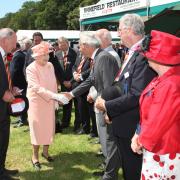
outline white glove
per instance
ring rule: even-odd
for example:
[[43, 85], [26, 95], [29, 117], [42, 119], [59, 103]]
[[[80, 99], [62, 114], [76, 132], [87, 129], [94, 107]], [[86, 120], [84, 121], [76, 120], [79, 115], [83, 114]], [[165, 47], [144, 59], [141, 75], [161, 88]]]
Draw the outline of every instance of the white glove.
[[69, 99], [62, 94], [53, 94], [53, 97], [52, 98], [60, 102], [64, 105], [69, 103]]

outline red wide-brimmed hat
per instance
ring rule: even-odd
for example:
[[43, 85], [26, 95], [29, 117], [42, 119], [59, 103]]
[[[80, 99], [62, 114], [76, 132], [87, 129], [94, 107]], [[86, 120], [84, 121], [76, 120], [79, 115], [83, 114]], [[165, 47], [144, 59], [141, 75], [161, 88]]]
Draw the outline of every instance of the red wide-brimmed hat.
[[177, 37], [173, 35], [167, 33], [154, 30], [152, 30], [151, 33], [151, 38], [148, 50], [144, 52], [144, 55], [148, 58], [157, 62], [161, 64], [168, 65], [175, 65], [180, 64], [180, 38]]

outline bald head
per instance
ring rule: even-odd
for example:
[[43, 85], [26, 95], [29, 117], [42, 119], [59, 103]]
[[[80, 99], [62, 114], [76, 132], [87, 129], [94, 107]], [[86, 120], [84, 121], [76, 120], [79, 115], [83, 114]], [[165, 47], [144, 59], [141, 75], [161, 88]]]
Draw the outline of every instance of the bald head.
[[98, 38], [100, 42], [101, 46], [101, 48], [105, 49], [106, 48], [111, 45], [112, 38], [110, 32], [106, 29], [100, 29], [96, 31], [95, 34], [96, 38]]
[[3, 48], [6, 53], [10, 52], [15, 48], [16, 48], [17, 37], [15, 33], [12, 29], [8, 28], [4, 28], [0, 29], [0, 46]]

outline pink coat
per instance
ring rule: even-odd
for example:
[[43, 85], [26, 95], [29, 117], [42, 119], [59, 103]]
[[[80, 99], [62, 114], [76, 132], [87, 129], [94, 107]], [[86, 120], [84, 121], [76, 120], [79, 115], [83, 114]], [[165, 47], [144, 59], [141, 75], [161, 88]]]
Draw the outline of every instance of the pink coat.
[[52, 143], [53, 138], [55, 131], [55, 102], [52, 98], [53, 93], [57, 93], [57, 86], [53, 65], [49, 62], [44, 66], [39, 65], [36, 61], [35, 61], [29, 65], [26, 70], [28, 86], [27, 91], [27, 96], [29, 100], [29, 105], [28, 116], [30, 131], [31, 143], [35, 145], [48, 145]]
[[140, 142], [148, 151], [159, 154], [180, 153], [180, 67], [176, 66], [178, 67], [173, 67], [169, 70], [163, 75], [159, 77], [154, 79], [146, 88], [143, 92], [140, 99], [141, 126], [141, 130], [139, 138]]

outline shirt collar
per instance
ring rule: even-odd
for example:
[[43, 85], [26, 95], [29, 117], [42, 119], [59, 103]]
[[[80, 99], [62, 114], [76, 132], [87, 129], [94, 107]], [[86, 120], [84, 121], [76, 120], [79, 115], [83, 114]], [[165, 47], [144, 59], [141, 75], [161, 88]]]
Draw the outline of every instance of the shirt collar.
[[3, 58], [5, 56], [6, 54], [3, 48], [1, 46], [0, 48], [0, 52]]
[[93, 61], [98, 50], [98, 49], [99, 48], [95, 49], [91, 57], [92, 60], [93, 58]]
[[142, 39], [141, 39], [132, 46], [129, 50], [130, 51], [134, 51], [132, 52], [136, 51], [138, 46], [140, 46], [140, 45], [144, 39], [143, 37]]

